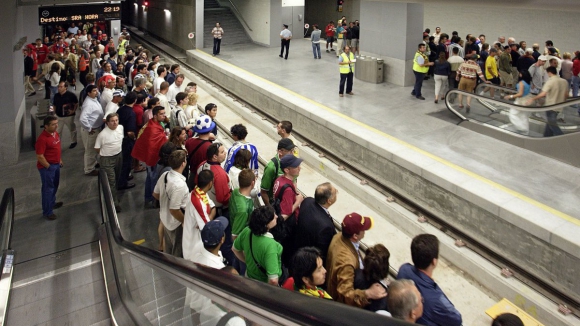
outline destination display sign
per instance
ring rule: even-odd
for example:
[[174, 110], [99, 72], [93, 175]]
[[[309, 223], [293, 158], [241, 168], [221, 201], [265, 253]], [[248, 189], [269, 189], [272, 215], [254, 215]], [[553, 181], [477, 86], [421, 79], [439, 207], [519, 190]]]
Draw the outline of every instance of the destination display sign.
[[68, 23], [90, 21], [119, 20], [121, 19], [121, 4], [97, 4], [95, 5], [53, 6], [49, 6], [39, 7], [39, 25], [59, 23]]

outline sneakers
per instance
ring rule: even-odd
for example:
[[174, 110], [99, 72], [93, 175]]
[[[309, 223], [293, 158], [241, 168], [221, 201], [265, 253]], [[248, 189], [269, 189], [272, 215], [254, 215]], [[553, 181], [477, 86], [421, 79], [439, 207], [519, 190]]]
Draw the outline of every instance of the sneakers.
[[331, 50], [329, 50], [335, 52], [335, 50], [331, 48]]
[[420, 100], [424, 100], [426, 99], [422, 96], [417, 96], [416, 98]]
[[330, 53], [330, 51], [328, 50], [325, 51], [328, 53]]

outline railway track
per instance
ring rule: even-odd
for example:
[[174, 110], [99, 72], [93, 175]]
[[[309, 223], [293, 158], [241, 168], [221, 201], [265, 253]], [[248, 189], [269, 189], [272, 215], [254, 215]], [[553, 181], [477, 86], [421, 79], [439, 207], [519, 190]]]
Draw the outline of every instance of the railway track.
[[[463, 232], [457, 227], [446, 222], [444, 218], [431, 211], [426, 207], [419, 205], [405, 195], [394, 190], [376, 180], [373, 176], [363, 172], [318, 144], [315, 139], [308, 139], [301, 134], [299, 128], [295, 128], [292, 132], [305, 141], [301, 146], [308, 146], [338, 166], [342, 167], [365, 184], [385, 196], [387, 201], [399, 204], [417, 216], [420, 222], [429, 223], [455, 240], [458, 246], [464, 246], [488, 260], [498, 268], [498, 274], [501, 270], [502, 275], [508, 275], [520, 281], [546, 297], [560, 307], [561, 312], [568, 311], [580, 319], [580, 302], [561, 291], [508, 258], [501, 255]], [[221, 91], [274, 125], [278, 123], [279, 119], [248, 103], [243, 99], [231, 93], [226, 89], [215, 83], [205, 75], [198, 71], [181, 58], [175, 57], [158, 46], [139, 36], [132, 34], [132, 39], [137, 40], [146, 48], [153, 49], [160, 54], [174, 62], [179, 63], [182, 68], [199, 77], [213, 87]], [[218, 123], [218, 127], [227, 131], [221, 134], [229, 137], [228, 128]], [[396, 270], [391, 266], [391, 274], [396, 276]], [[268, 163], [261, 158], [260, 164], [264, 166]], [[340, 224], [335, 220], [335, 225], [340, 229]]]

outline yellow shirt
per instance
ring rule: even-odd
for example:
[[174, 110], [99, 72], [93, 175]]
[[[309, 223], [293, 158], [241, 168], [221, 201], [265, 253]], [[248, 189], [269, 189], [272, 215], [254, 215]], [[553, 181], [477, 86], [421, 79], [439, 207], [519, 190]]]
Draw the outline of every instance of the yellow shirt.
[[490, 80], [498, 76], [497, 64], [494, 56], [488, 56], [485, 63], [485, 75], [487, 80]]

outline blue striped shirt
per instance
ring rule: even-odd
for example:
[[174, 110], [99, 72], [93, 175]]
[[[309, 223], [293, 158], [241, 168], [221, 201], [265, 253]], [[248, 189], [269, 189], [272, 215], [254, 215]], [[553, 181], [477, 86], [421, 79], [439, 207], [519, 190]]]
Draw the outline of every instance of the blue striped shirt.
[[257, 147], [250, 143], [243, 143], [238, 141], [234, 143], [228, 151], [226, 159], [224, 166], [224, 170], [228, 173], [234, 163], [235, 156], [240, 149], [245, 149], [251, 152], [252, 156], [250, 163], [250, 169], [252, 169], [257, 176], [259, 164], [258, 157], [258, 152]]

